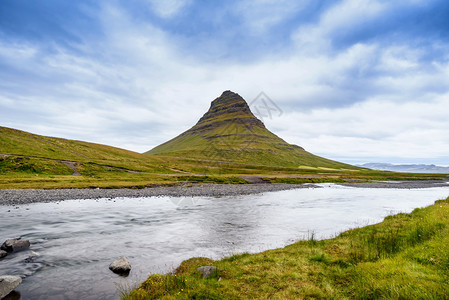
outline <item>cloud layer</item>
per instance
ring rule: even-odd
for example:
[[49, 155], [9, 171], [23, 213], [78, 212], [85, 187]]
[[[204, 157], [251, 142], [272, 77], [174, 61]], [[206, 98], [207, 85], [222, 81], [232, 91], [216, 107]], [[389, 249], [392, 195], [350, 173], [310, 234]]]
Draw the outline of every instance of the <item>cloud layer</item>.
[[418, 1], [346, 0], [330, 3], [326, 1], [227, 1], [218, 5], [215, 1], [154, 0], [112, 1], [62, 3], [55, 0], [37, 4], [23, 0], [4, 0], [0, 10], [0, 116], [2, 125], [42, 134], [97, 142], [143, 152], [173, 137], [193, 125], [209, 107], [211, 101], [227, 89], [237, 92], [250, 102], [263, 90], [282, 110], [283, 115], [264, 120], [267, 127], [291, 143], [295, 143], [318, 155], [353, 163], [371, 161], [396, 162], [426, 162], [449, 165], [449, 122], [447, 116], [449, 109], [449, 4], [445, 1]]

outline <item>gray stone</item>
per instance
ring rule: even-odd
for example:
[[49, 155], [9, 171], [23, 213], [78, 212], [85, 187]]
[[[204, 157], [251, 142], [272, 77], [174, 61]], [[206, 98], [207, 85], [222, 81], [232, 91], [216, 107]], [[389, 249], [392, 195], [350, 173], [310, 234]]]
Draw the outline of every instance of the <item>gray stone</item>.
[[2, 250], [9, 252], [16, 252], [28, 249], [30, 247], [30, 243], [29, 240], [22, 240], [19, 238], [15, 238], [17, 239], [9, 239], [4, 242], [0, 248]]
[[121, 257], [120, 259], [116, 260], [109, 265], [109, 269], [115, 273], [118, 274], [123, 275], [128, 275], [131, 269], [131, 266], [129, 262], [126, 257]]
[[7, 256], [7, 252], [3, 250], [0, 250], [0, 259], [6, 256]]
[[216, 267], [212, 266], [203, 266], [199, 267], [195, 270], [201, 274], [203, 278], [208, 278], [213, 277], [218, 275], [218, 270]]
[[15, 276], [10, 276], [6, 275], [4, 276], [0, 276], [0, 299], [1, 299], [6, 296], [10, 293], [18, 286], [19, 286], [22, 281], [21, 277]]

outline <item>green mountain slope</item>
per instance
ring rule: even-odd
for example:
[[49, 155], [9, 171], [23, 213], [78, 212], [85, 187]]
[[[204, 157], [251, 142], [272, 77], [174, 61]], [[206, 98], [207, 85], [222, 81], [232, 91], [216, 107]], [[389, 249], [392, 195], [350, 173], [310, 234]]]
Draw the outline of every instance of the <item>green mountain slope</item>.
[[167, 173], [171, 171], [166, 168], [162, 159], [146, 156], [138, 153], [109, 146], [79, 141], [37, 135], [19, 130], [4, 127], [0, 127], [0, 172], [4, 173], [10, 171], [29, 171], [34, 173], [57, 174], [71, 174], [77, 168], [81, 170], [89, 170], [95, 168], [109, 169], [113, 168], [147, 172], [162, 172]]
[[160, 145], [145, 153], [154, 156], [189, 158], [213, 161], [221, 161], [283, 167], [316, 167], [338, 169], [360, 169], [353, 166], [326, 159], [312, 154], [297, 146], [288, 143], [268, 130], [261, 121], [254, 116], [245, 100], [237, 94], [226, 90], [222, 95], [213, 101], [209, 110], [198, 122], [195, 126], [169, 141]]

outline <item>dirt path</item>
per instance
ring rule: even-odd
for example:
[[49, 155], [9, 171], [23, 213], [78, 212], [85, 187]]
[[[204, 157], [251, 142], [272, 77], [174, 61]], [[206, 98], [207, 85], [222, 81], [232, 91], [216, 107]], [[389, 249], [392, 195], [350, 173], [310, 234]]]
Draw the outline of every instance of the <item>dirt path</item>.
[[61, 160], [60, 162], [62, 163], [73, 170], [73, 172], [72, 176], [81, 176], [81, 174], [78, 169], [76, 165], [76, 162], [70, 161], [65, 161]]
[[185, 171], [178, 169], [174, 168], [170, 168], [171, 171], [177, 172], [185, 174], [193, 175], [197, 175], [197, 174], [190, 172]]

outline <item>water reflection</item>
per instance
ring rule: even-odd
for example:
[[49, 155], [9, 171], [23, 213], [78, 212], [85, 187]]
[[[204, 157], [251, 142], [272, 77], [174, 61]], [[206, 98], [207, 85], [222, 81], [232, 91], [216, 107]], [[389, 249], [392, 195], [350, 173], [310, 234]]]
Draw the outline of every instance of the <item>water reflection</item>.
[[[21, 236], [32, 241], [30, 250], [13, 254], [0, 261], [0, 274], [19, 275], [25, 278], [17, 290], [24, 299], [106, 299], [117, 298], [119, 293], [117, 286], [131, 286], [141, 281], [151, 272], [169, 272], [183, 260], [195, 256], [218, 258], [240, 252], [257, 252], [286, 245], [313, 232], [320, 238], [332, 236], [348, 228], [365, 225], [380, 221], [386, 215], [428, 205], [439, 199], [449, 197], [449, 187], [411, 190], [354, 188], [323, 184], [319, 189], [303, 189], [252, 195], [212, 198], [203, 197], [185, 198], [156, 197], [131, 199], [127, 198], [92, 200], [80, 200], [24, 205], [17, 208], [0, 206], [2, 225], [1, 239]], [[121, 256], [126, 256], [131, 262], [132, 270], [128, 278], [117, 276], [108, 269], [109, 263]]]

